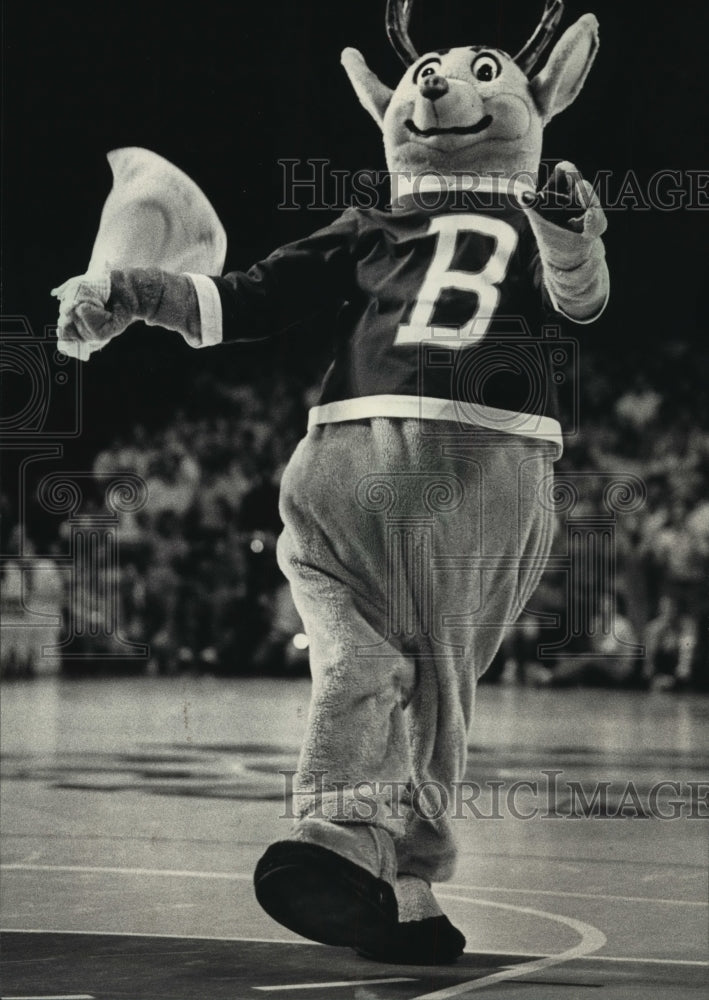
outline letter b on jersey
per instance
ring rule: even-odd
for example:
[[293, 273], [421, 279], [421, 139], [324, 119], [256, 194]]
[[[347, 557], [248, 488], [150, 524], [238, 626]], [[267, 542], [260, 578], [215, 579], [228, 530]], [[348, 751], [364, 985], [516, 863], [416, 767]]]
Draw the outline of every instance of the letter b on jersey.
[[[435, 252], [413, 307], [408, 324], [399, 325], [395, 341], [395, 345], [416, 345], [423, 341], [440, 340], [458, 349], [472, 346], [484, 337], [496, 312], [500, 297], [500, 286], [507, 274], [510, 262], [518, 243], [518, 234], [512, 226], [502, 220], [469, 214], [457, 214], [433, 218], [427, 232], [438, 236]], [[459, 235], [466, 232], [493, 238], [495, 247], [486, 265], [479, 271], [464, 271], [452, 268]], [[436, 326], [433, 323], [436, 306], [442, 292], [447, 289], [453, 289], [471, 298], [472, 315], [469, 321], [459, 328]]]

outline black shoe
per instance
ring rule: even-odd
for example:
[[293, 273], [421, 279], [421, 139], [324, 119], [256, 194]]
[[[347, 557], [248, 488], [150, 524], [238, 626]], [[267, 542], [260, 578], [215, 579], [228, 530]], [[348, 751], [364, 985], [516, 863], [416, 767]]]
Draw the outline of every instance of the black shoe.
[[298, 841], [281, 841], [270, 846], [258, 863], [254, 876], [255, 895], [260, 905], [274, 920], [303, 937], [328, 945], [351, 947], [363, 953], [373, 953], [383, 938], [389, 939], [397, 926], [398, 910], [395, 894], [391, 885], [360, 866], [323, 847]]
[[359, 953], [365, 957], [378, 961], [396, 964], [419, 965], [442, 965], [454, 963], [463, 953], [466, 941], [463, 935], [444, 914], [422, 920], [399, 923], [390, 935], [377, 941], [374, 948], [368, 949], [358, 948]]

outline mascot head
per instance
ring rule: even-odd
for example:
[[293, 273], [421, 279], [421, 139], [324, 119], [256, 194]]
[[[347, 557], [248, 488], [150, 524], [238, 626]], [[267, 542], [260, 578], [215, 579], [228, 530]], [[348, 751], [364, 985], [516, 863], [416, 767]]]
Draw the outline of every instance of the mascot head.
[[573, 102], [581, 90], [596, 55], [598, 44], [598, 22], [592, 14], [586, 14], [558, 40], [542, 69], [535, 71], [554, 39], [564, 10], [563, 0], [548, 0], [540, 23], [530, 40], [515, 57], [495, 48], [477, 45], [438, 50], [419, 56], [407, 32], [413, 0], [387, 0], [387, 30], [393, 46], [408, 69], [393, 92], [374, 75], [357, 49], [345, 49], [342, 62], [359, 99], [382, 129], [388, 170], [418, 175], [427, 173], [511, 176], [521, 172], [536, 176], [541, 159], [543, 130], [547, 122]]

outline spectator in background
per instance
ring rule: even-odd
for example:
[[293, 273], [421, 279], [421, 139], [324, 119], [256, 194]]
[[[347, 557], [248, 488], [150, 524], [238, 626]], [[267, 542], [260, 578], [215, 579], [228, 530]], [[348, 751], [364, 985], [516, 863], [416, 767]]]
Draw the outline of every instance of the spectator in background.
[[0, 674], [4, 677], [31, 677], [57, 674], [61, 663], [61, 653], [58, 648], [62, 632], [62, 611], [66, 586], [54, 557], [37, 556], [34, 541], [22, 534], [18, 525], [9, 540], [10, 557], [4, 560], [0, 574], [0, 618], [2, 622], [2, 633], [0, 645]]
[[697, 556], [704, 568], [709, 568], [709, 500], [704, 500], [693, 509], [687, 518], [687, 528], [694, 543]]
[[658, 572], [664, 583], [664, 593], [677, 605], [679, 613], [693, 619], [696, 628], [707, 600], [707, 591], [709, 576], [709, 532], [705, 523], [707, 519], [705, 504], [690, 513], [684, 501], [676, 501], [672, 508], [668, 522], [656, 535], [654, 549]]
[[139, 560], [132, 558], [128, 560], [122, 560], [119, 582], [119, 619], [123, 636], [130, 642], [145, 643], [148, 626], [146, 612], [147, 594], [145, 572]]
[[157, 519], [162, 513], [171, 512], [178, 516], [184, 516], [194, 502], [199, 482], [200, 470], [196, 462], [171, 440], [164, 451], [153, 460], [147, 481], [148, 499], [146, 510], [152, 519]]
[[196, 527], [197, 534], [216, 536], [222, 536], [234, 522], [244, 498], [252, 488], [252, 478], [249, 474], [250, 461], [223, 455], [218, 452], [212, 452], [202, 460], [203, 470], [202, 482], [189, 517], [191, 524]]
[[243, 540], [235, 530], [231, 529], [209, 546], [193, 550], [190, 566], [186, 574], [180, 605], [180, 643], [179, 658], [182, 666], [198, 666], [202, 669], [233, 674], [246, 672], [250, 665], [250, 655], [257, 637], [253, 633], [257, 624], [253, 612], [253, 601], [247, 592], [247, 566]]
[[[509, 629], [504, 638], [501, 649], [502, 668], [499, 679], [503, 684], [534, 682], [540, 671], [544, 681], [547, 669], [539, 664], [539, 646], [544, 640], [537, 617], [525, 611], [513, 628]], [[493, 670], [498, 662], [496, 657], [496, 661], [492, 665]]]
[[621, 396], [616, 403], [615, 412], [621, 424], [631, 429], [638, 436], [644, 432], [657, 420], [663, 400], [662, 396], [651, 387], [646, 376], [642, 373], [638, 373], [635, 377], [632, 388]]
[[118, 437], [112, 445], [98, 453], [94, 461], [93, 468], [94, 475], [99, 476], [112, 475], [122, 471], [133, 473], [143, 478], [147, 475], [150, 462], [153, 456], [148, 434], [143, 426], [136, 424], [127, 440]]
[[601, 598], [599, 609], [591, 624], [590, 648], [588, 653], [562, 662], [555, 669], [541, 668], [535, 671], [533, 682], [540, 686], [566, 687], [584, 684], [595, 686], [620, 687], [628, 685], [634, 677], [637, 663], [637, 636], [629, 620], [621, 613], [619, 600], [615, 595], [607, 594]]
[[[54, 544], [49, 556], [35, 556], [31, 561], [30, 573], [31, 577], [29, 609], [35, 619], [32, 630], [33, 646], [33, 672], [35, 676], [57, 674], [61, 664], [61, 652], [59, 646], [63, 629], [62, 616], [65, 601], [68, 580], [66, 580], [55, 559], [58, 547]], [[45, 624], [40, 624], [40, 618], [45, 618]]]
[[239, 518], [242, 529], [247, 532], [264, 532], [275, 537], [280, 533], [281, 523], [278, 511], [279, 497], [279, 488], [273, 470], [267, 462], [263, 461], [254, 468], [254, 474], [250, 490], [244, 497], [239, 512]]
[[165, 671], [173, 669], [177, 660], [183, 626], [178, 613], [185, 574], [188, 565], [189, 547], [184, 537], [180, 519], [173, 509], [168, 508], [161, 511], [156, 517], [145, 574], [145, 604], [146, 640], [153, 646], [158, 668]]
[[293, 602], [290, 586], [284, 581], [271, 592], [263, 596], [260, 609], [265, 626], [263, 635], [253, 654], [253, 664], [256, 669], [280, 674], [295, 675], [307, 675], [309, 662], [308, 639], [304, 633], [302, 621]]
[[679, 604], [674, 597], [667, 595], [662, 598], [659, 616], [647, 626], [645, 637], [646, 655], [643, 670], [643, 675], [652, 690], [678, 690], [686, 686], [691, 676], [698, 640], [698, 631], [697, 624], [689, 615], [681, 613]]
[[3, 560], [0, 569], [0, 611], [1, 615], [0, 674], [5, 678], [15, 678], [32, 676], [33, 671], [33, 656], [32, 643], [28, 626], [29, 616], [26, 609], [27, 583], [25, 576], [25, 562], [22, 551], [23, 543], [19, 529], [15, 529], [8, 543], [9, 556]]

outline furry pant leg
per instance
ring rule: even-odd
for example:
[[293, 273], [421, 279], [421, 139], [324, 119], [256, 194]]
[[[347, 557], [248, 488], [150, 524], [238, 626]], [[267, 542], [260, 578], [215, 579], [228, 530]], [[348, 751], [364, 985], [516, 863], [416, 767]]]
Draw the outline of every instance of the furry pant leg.
[[302, 748], [295, 785], [294, 810], [300, 816], [314, 815], [334, 821], [375, 823], [395, 835], [403, 833], [403, 815], [398, 818], [386, 785], [393, 782], [392, 791], [405, 786], [411, 775], [410, 739], [404, 710], [415, 687], [416, 664], [382, 639], [383, 628], [371, 622], [382, 614], [377, 608], [363, 608], [364, 600], [339, 580], [298, 560], [291, 563], [291, 570], [298, 574], [296, 603], [309, 637], [312, 680], [312, 692], [306, 739]]
[[[377, 825], [395, 838], [399, 875], [418, 878], [418, 898], [430, 909], [427, 883], [451, 877], [456, 856], [449, 809], [456, 785], [464, 776], [476, 681], [491, 663], [506, 628], [515, 621], [541, 575], [551, 540], [552, 515], [539, 490], [552, 477], [553, 445], [513, 436], [418, 421], [377, 419], [313, 428], [295, 452], [283, 480], [280, 506], [285, 528], [279, 543], [279, 558], [310, 639], [313, 696], [296, 786], [295, 811], [302, 817]], [[357, 794], [366, 782], [366, 802]]]
[[429, 882], [447, 880], [453, 875], [456, 853], [453, 824], [472, 818], [461, 805], [469, 738], [472, 730], [477, 681], [489, 667], [508, 628], [515, 623], [538, 584], [547, 561], [553, 535], [553, 506], [547, 492], [553, 483], [554, 446], [505, 434], [466, 442], [463, 435], [441, 445], [448, 470], [464, 484], [464, 499], [455, 522], [445, 517], [436, 518], [432, 547], [431, 629], [417, 644], [423, 668], [407, 711], [412, 759], [412, 783], [419, 796], [408, 813], [405, 834], [396, 841], [399, 872], [416, 875]]

